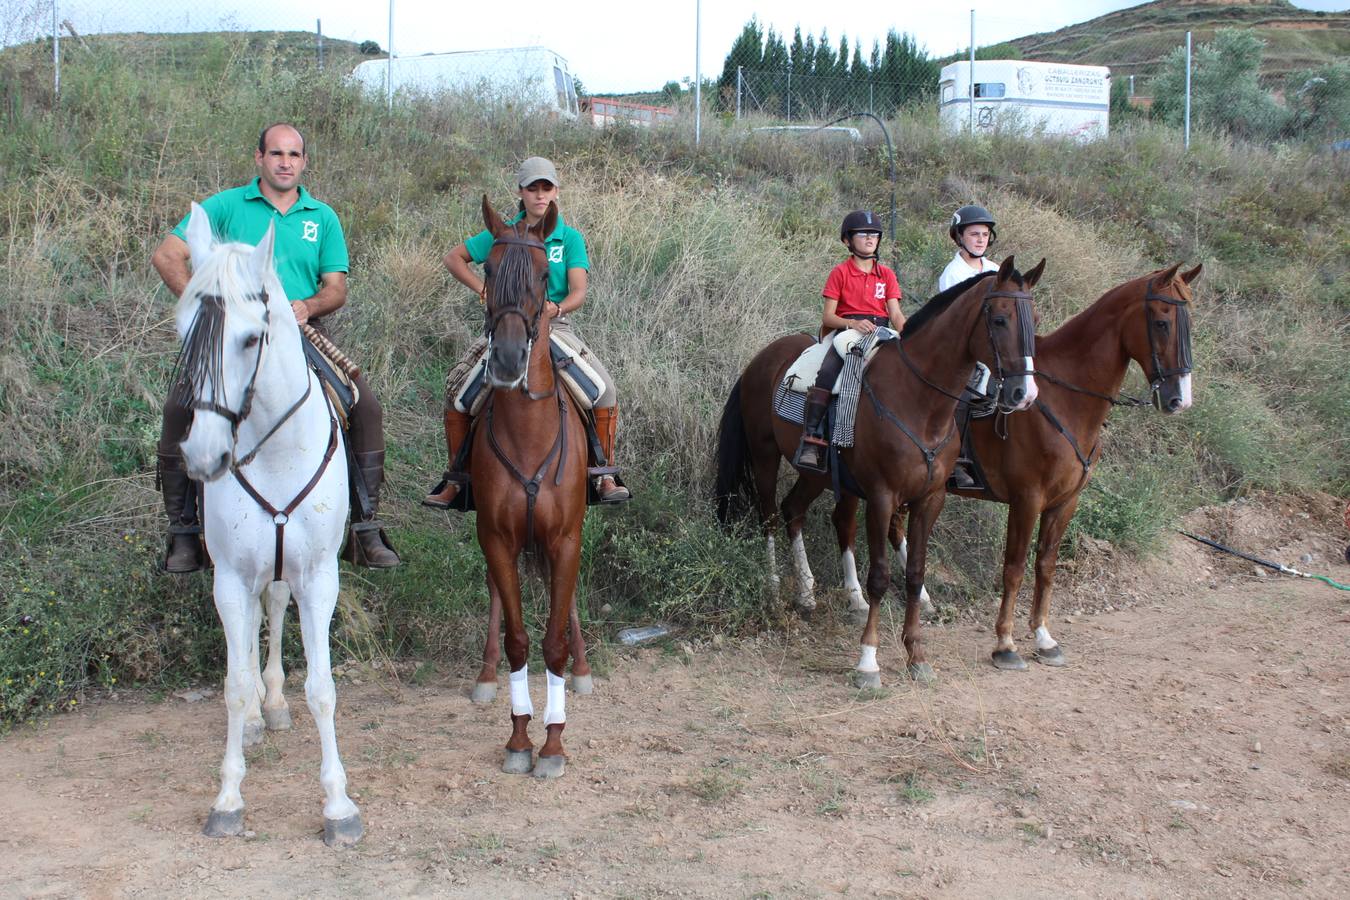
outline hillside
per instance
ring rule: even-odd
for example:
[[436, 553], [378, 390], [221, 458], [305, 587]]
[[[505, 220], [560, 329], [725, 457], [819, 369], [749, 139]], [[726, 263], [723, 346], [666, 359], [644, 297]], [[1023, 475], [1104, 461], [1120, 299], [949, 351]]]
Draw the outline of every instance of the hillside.
[[1157, 0], [1054, 31], [1026, 36], [1009, 42], [1028, 60], [1111, 66], [1114, 76], [1133, 75], [1146, 80], [1174, 47], [1184, 44], [1186, 31], [1192, 31], [1194, 44], [1211, 41], [1217, 29], [1231, 27], [1252, 29], [1266, 44], [1261, 73], [1272, 82], [1290, 73], [1350, 58], [1350, 12], [1319, 12], [1300, 10], [1284, 0], [1244, 3], [1224, 2], [1217, 0]]
[[[30, 43], [0, 56], [0, 488], [0, 727], [79, 702], [100, 685], [173, 685], [220, 670], [222, 646], [207, 575], [159, 576], [165, 527], [153, 471], [162, 405], [177, 349], [171, 301], [147, 259], [192, 200], [250, 179], [259, 126], [282, 118], [296, 123], [312, 143], [305, 184], [340, 213], [351, 252], [350, 302], [332, 328], [382, 400], [389, 459], [384, 519], [406, 565], [384, 573], [345, 571], [336, 632], [342, 658], [392, 655], [457, 669], [483, 646], [484, 572], [471, 517], [433, 513], [417, 505], [446, 464], [440, 425], [445, 372], [482, 328], [478, 302], [445, 273], [443, 254], [482, 226], [481, 197], [509, 208], [511, 176], [521, 157], [546, 154], [559, 164], [564, 215], [586, 235], [593, 276], [576, 325], [620, 385], [620, 458], [637, 500], [587, 517], [579, 607], [590, 637], [652, 619], [718, 633], [790, 627], [789, 598], [768, 593], [759, 535], [723, 533], [710, 515], [709, 472], [719, 413], [742, 366], [771, 339], [819, 324], [821, 283], [841, 257], [837, 224], [848, 209], [889, 206], [889, 164], [878, 131], [848, 146], [765, 140], [736, 122], [710, 116], [697, 146], [689, 123], [612, 131], [503, 113], [464, 97], [418, 98], [389, 110], [346, 82], [337, 64], [320, 73], [281, 64], [310, 40], [223, 33], [170, 39], [130, 36], [87, 44], [65, 57], [59, 103], [50, 93], [50, 52]], [[1047, 332], [1117, 284], [1178, 261], [1205, 264], [1195, 306], [1195, 407], [1182, 417], [1120, 409], [1103, 439], [1105, 455], [1081, 503], [1066, 546], [1144, 554], [1186, 509], [1260, 490], [1350, 492], [1350, 378], [1345, 320], [1350, 304], [1348, 161], [1302, 145], [1265, 147], [1199, 132], [1186, 152], [1175, 130], [1146, 122], [1113, 127], [1109, 139], [1082, 146], [1015, 136], [951, 137], [925, 108], [890, 123], [899, 186], [896, 234], [881, 252], [898, 269], [908, 312], [926, 297], [953, 252], [944, 227], [956, 205], [977, 200], [999, 216], [997, 255], [1027, 267], [1049, 258], [1035, 298]], [[1000, 571], [1004, 508], [953, 499], [936, 527], [927, 581], [958, 609], [986, 604]], [[824, 502], [809, 517], [807, 542], [822, 590], [840, 578]], [[1147, 390], [1136, 370], [1126, 390]]]

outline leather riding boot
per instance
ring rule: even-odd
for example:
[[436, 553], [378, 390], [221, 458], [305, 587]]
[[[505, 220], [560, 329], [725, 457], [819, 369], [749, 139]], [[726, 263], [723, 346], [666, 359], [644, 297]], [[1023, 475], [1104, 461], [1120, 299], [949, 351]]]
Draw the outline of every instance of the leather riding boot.
[[169, 522], [167, 551], [161, 568], [170, 573], [187, 573], [205, 569], [205, 557], [202, 539], [202, 529], [196, 509], [196, 484], [187, 476], [182, 455], [159, 453], [157, 473]]
[[364, 479], [371, 507], [369, 517], [362, 519], [359, 503], [353, 502], [351, 533], [342, 557], [355, 564], [373, 568], [390, 568], [400, 564], [401, 560], [390, 544], [384, 531], [376, 519], [379, 503], [379, 494], [384, 478], [384, 450], [353, 453], [361, 475]]
[[968, 457], [970, 410], [970, 397], [975, 396], [968, 387], [958, 402], [955, 412], [956, 426], [961, 437], [961, 455], [956, 461], [948, 480], [948, 487], [959, 489], [976, 489], [978, 485], [973, 476], [973, 463]]
[[422, 505], [438, 509], [449, 509], [460, 489], [460, 484], [452, 471], [460, 450], [469, 431], [472, 420], [470, 416], [451, 407], [444, 412], [444, 427], [448, 457], [448, 467], [441, 480], [422, 501]]
[[831, 396], [830, 388], [812, 386], [807, 391], [805, 405], [803, 432], [797, 456], [797, 464], [800, 468], [817, 472], [826, 472], [825, 460], [830, 441], [821, 435], [821, 424], [827, 411]]
[[[615, 445], [617, 431], [618, 409], [617, 405], [610, 407], [597, 407], [592, 410], [599, 440], [609, 466], [616, 466]], [[613, 475], [602, 475], [596, 487], [602, 503], [619, 503], [631, 499], [631, 493], [628, 488], [618, 483]]]

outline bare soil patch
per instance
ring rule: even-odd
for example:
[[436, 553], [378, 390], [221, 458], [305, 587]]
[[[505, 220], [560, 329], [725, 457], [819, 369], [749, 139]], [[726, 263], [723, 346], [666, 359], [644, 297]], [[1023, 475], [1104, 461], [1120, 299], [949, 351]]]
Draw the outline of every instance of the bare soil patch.
[[[829, 609], [785, 636], [710, 646], [648, 648], [613, 659], [593, 696], [569, 699], [568, 774], [556, 783], [503, 775], [497, 769], [509, 728], [506, 692], [489, 708], [468, 703], [468, 678], [442, 678], [418, 685], [376, 671], [339, 682], [338, 740], [368, 832], [358, 848], [334, 853], [320, 842], [319, 747], [296, 674], [287, 685], [296, 727], [249, 751], [245, 839], [211, 841], [198, 833], [217, 786], [225, 720], [218, 691], [202, 702], [119, 697], [0, 739], [0, 882], [6, 895], [39, 897], [210, 896], [940, 896], [1236, 897], [1350, 896], [1350, 663], [1350, 596], [1317, 583], [1260, 574], [1178, 537], [1155, 561], [1128, 569], [1086, 559], [1059, 597], [1052, 623], [1071, 665], [1007, 674], [989, 666], [994, 600], [975, 618], [926, 630], [939, 681], [932, 689], [907, 684], [896, 624], [884, 635], [882, 691], [858, 692], [847, 683], [858, 632]], [[1194, 513], [1187, 525], [1244, 549], [1350, 582], [1334, 501], [1260, 498]]]

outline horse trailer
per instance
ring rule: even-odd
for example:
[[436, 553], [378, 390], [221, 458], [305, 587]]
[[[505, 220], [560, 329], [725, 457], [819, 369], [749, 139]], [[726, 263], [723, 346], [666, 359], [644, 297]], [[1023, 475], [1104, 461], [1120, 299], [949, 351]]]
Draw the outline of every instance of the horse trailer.
[[543, 47], [528, 47], [439, 53], [389, 59], [368, 60], [356, 66], [351, 77], [371, 90], [383, 94], [389, 91], [391, 78], [393, 94], [433, 95], [448, 92], [458, 93], [496, 104], [507, 104], [525, 111], [542, 112], [569, 119], [577, 118], [579, 111], [574, 79], [563, 56]]
[[972, 129], [978, 133], [1001, 131], [1067, 136], [1085, 140], [1107, 136], [1110, 94], [1110, 69], [1105, 67], [1009, 60], [976, 60], [972, 87], [970, 60], [953, 63], [942, 68], [939, 83], [939, 119], [949, 131], [957, 132]]

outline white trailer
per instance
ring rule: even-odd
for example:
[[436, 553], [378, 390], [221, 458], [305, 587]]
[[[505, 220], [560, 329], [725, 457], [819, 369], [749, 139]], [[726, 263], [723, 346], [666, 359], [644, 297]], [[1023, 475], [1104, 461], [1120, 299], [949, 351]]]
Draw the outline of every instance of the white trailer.
[[973, 92], [970, 60], [945, 65], [940, 74], [939, 109], [942, 123], [950, 132], [969, 131], [973, 122], [975, 132], [1012, 131], [1076, 137], [1084, 140], [1107, 136], [1110, 90], [1110, 70], [1106, 67], [1047, 63], [1016, 60], [977, 60], [974, 64]]
[[445, 92], [466, 94], [494, 103], [508, 103], [523, 110], [551, 113], [564, 118], [575, 119], [579, 112], [574, 79], [564, 58], [546, 47], [528, 47], [441, 53], [365, 61], [355, 67], [352, 77], [373, 91], [383, 94], [388, 91], [391, 76], [394, 94], [432, 95]]

